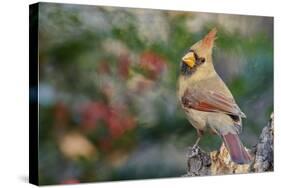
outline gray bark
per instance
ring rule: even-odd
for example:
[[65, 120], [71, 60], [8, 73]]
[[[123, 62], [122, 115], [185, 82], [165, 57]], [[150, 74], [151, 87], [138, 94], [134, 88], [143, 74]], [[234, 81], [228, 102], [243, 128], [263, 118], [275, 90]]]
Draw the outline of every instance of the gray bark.
[[209, 153], [205, 152], [199, 147], [193, 148], [189, 147], [186, 156], [187, 160], [187, 164], [186, 173], [184, 176], [203, 176], [207, 175], [230, 174], [245, 173], [256, 172], [260, 172], [273, 171], [274, 162], [273, 158], [274, 146], [274, 117], [273, 112], [268, 123], [263, 129], [260, 136], [257, 144], [251, 150], [247, 149], [251, 155], [253, 159], [251, 164], [240, 165], [236, 164], [231, 161], [228, 153], [223, 144], [219, 151], [213, 151]]

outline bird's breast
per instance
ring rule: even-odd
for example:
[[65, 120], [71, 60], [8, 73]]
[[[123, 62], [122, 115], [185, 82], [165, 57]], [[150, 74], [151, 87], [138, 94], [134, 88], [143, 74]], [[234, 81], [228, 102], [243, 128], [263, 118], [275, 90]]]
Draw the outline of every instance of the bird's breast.
[[197, 129], [202, 130], [206, 130], [207, 126], [207, 117], [208, 113], [206, 112], [199, 111], [192, 109], [185, 109], [185, 113], [187, 118], [194, 128], [195, 127]]
[[178, 82], [177, 95], [180, 102], [183, 95], [184, 95], [185, 91], [188, 87], [189, 81], [188, 83], [188, 79], [184, 76], [181, 75], [178, 80]]

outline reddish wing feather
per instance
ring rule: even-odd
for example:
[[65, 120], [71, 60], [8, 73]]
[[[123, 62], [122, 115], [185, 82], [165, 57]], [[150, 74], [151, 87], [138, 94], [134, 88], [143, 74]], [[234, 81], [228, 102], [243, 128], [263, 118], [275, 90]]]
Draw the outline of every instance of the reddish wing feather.
[[193, 106], [195, 110], [196, 109], [202, 111], [213, 111], [211, 110], [216, 108], [215, 107], [209, 104], [204, 102], [201, 102], [199, 103], [195, 106]]
[[200, 111], [213, 112], [222, 112], [228, 114], [234, 115], [241, 116], [243, 117], [244, 115], [239, 108], [233, 99], [226, 96], [220, 93], [212, 91], [200, 90], [198, 93], [196, 90], [192, 91], [186, 90], [186, 91], [182, 99], [183, 105], [186, 107], [195, 109]]

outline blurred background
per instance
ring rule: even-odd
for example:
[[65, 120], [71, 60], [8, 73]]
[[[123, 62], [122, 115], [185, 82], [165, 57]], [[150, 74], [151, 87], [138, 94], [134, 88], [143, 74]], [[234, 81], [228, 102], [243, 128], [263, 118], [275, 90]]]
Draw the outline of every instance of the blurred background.
[[[72, 5], [40, 3], [39, 8], [39, 141], [39, 176], [40, 184], [62, 184], [86, 182], [168, 177], [178, 177], [184, 174], [186, 166], [185, 155], [186, 149], [194, 144], [197, 137], [196, 131], [189, 123], [177, 102], [176, 87], [180, 59], [192, 44], [199, 40], [214, 26], [218, 28], [218, 37], [214, 51], [214, 64], [218, 73], [230, 88], [238, 104], [247, 117], [243, 122], [242, 141], [249, 149], [255, 145], [262, 129], [266, 124], [273, 109], [273, 18], [266, 17], [156, 10]], [[220, 148], [221, 140], [217, 136], [206, 134], [200, 142], [200, 147], [207, 151]]]

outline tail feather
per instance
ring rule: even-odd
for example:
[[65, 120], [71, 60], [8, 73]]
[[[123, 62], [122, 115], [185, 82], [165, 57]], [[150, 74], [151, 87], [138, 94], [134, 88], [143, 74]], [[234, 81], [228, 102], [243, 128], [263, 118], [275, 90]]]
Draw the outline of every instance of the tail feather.
[[222, 135], [222, 137], [227, 149], [230, 154], [232, 161], [238, 164], [246, 164], [250, 162], [251, 161], [250, 156], [247, 151], [246, 151], [237, 134], [227, 133], [229, 134]]

